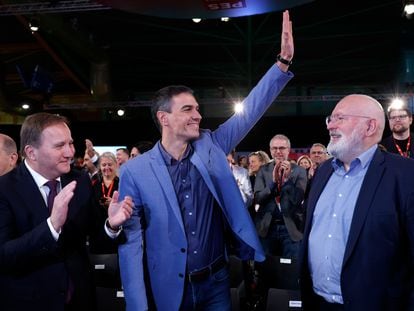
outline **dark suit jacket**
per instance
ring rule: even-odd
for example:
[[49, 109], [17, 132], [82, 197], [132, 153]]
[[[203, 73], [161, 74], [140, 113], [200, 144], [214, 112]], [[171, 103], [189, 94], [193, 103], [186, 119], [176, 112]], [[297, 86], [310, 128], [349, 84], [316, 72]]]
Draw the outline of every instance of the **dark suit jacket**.
[[297, 241], [302, 240], [301, 225], [297, 223], [295, 223], [297, 214], [302, 213], [301, 205], [304, 195], [307, 183], [307, 177], [306, 170], [296, 164], [292, 164], [292, 170], [288, 180], [281, 188], [281, 193], [271, 187], [273, 183], [273, 171], [275, 165], [273, 161], [262, 166], [258, 172], [255, 180], [254, 195], [255, 203], [259, 204], [260, 206], [255, 219], [256, 224], [261, 221], [265, 214], [270, 211], [275, 211], [276, 207], [275, 199], [277, 195], [281, 195], [281, 208], [286, 227], [292, 240]]
[[[411, 310], [413, 306], [413, 288], [414, 222], [414, 161], [390, 153], [376, 150], [365, 177], [356, 203], [342, 265], [341, 278], [341, 288], [344, 301], [345, 310], [349, 311], [382, 310]], [[315, 295], [312, 289], [312, 283], [308, 268], [308, 240], [312, 225], [312, 218], [317, 201], [333, 171], [331, 158], [325, 162], [314, 176], [307, 203], [307, 214], [302, 253], [300, 257], [302, 294], [305, 310], [315, 310]]]
[[72, 302], [76, 305], [78, 310], [92, 310], [94, 305], [94, 298], [86, 246], [86, 235], [91, 230], [97, 230], [98, 226], [94, 221], [94, 209], [91, 203], [92, 196], [90, 179], [87, 175], [75, 170], [61, 177], [62, 188], [72, 180], [77, 180], [77, 185], [74, 196], [69, 205], [68, 217], [58, 241], [54, 240], [46, 221], [49, 216], [49, 212], [37, 186], [25, 165], [21, 164], [18, 168], [0, 178], [0, 294], [1, 310], [63, 310], [69, 277], [75, 289]]

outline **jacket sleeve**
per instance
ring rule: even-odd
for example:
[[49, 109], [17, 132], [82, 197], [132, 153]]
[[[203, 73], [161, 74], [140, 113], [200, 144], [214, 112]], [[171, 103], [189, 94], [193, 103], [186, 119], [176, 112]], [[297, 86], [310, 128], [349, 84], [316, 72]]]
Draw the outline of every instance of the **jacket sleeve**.
[[142, 230], [142, 209], [139, 191], [135, 185], [132, 177], [130, 171], [126, 170], [121, 170], [120, 183], [120, 197], [127, 195], [132, 197], [134, 204], [133, 213], [130, 219], [124, 224], [123, 228], [126, 239], [126, 243], [119, 245], [119, 258], [121, 275], [126, 303], [126, 310], [131, 311], [148, 310], [148, 304], [146, 295], [146, 291], [144, 279], [143, 254], [144, 244]]
[[275, 183], [269, 177], [269, 173], [266, 171], [271, 168], [267, 165], [261, 167], [256, 175], [254, 191], [254, 198], [256, 203], [260, 205], [264, 205], [271, 199], [276, 197], [277, 193], [277, 188]]
[[261, 79], [255, 87], [251, 91], [247, 97], [243, 101], [243, 112], [235, 114], [225, 122], [219, 126], [219, 128], [213, 132], [213, 139], [227, 155], [243, 139], [263, 115], [286, 85], [293, 76], [292, 72], [282, 72], [277, 65], [273, 65]]

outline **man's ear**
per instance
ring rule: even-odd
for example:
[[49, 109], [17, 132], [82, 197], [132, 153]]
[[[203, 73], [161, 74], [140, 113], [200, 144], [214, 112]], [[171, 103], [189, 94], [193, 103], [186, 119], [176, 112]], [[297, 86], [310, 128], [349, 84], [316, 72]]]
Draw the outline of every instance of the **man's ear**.
[[377, 124], [377, 120], [373, 119], [371, 119], [368, 121], [367, 136], [371, 136], [376, 134], [378, 126]]
[[30, 160], [33, 161], [36, 159], [35, 150], [35, 148], [34, 147], [30, 145], [26, 145], [24, 148], [24, 156]]
[[161, 126], [166, 126], [168, 125], [168, 121], [167, 112], [163, 111], [157, 111], [156, 115], [159, 122]]
[[16, 165], [18, 158], [18, 154], [15, 152], [14, 152], [10, 155], [11, 163], [13, 166]]

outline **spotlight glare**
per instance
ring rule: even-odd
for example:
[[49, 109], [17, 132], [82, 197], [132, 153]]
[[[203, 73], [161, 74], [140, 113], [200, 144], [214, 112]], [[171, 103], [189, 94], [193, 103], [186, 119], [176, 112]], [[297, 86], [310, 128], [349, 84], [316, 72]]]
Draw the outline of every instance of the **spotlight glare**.
[[26, 103], [24, 105], [23, 103], [21, 107], [23, 108], [21, 109], [28, 110], [30, 107], [30, 105]]
[[195, 23], [200, 23], [202, 19], [200, 18], [192, 18], [192, 21]]
[[243, 111], [243, 103], [241, 102], [236, 102], [234, 105], [234, 109], [235, 113], [242, 113]]
[[406, 4], [404, 8], [404, 13], [405, 11], [406, 15], [410, 15], [414, 13], [414, 4]]
[[388, 108], [388, 111], [392, 110], [391, 109], [395, 110], [399, 110], [403, 108], [405, 105], [405, 104], [403, 100], [399, 98], [395, 98], [395, 100], [394, 98]]
[[117, 115], [121, 117], [125, 115], [125, 110], [121, 109], [118, 109], [117, 111]]
[[37, 32], [39, 29], [39, 25], [37, 20], [33, 19], [29, 22], [29, 27], [32, 32]]
[[228, 17], [221, 17], [221, 21], [223, 22], [227, 22], [231, 19]]

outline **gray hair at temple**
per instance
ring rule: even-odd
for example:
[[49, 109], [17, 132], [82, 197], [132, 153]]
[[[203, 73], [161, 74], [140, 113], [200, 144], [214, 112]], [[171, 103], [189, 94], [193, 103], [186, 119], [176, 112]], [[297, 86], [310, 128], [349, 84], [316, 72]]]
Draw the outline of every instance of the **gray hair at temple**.
[[157, 112], [160, 111], [171, 112], [171, 99], [175, 96], [183, 93], [187, 93], [193, 95], [193, 90], [187, 86], [179, 85], [171, 85], [173, 86], [168, 86], [161, 89], [157, 91], [154, 95], [152, 100], [151, 113], [152, 118], [161, 133], [161, 125], [157, 117]]

